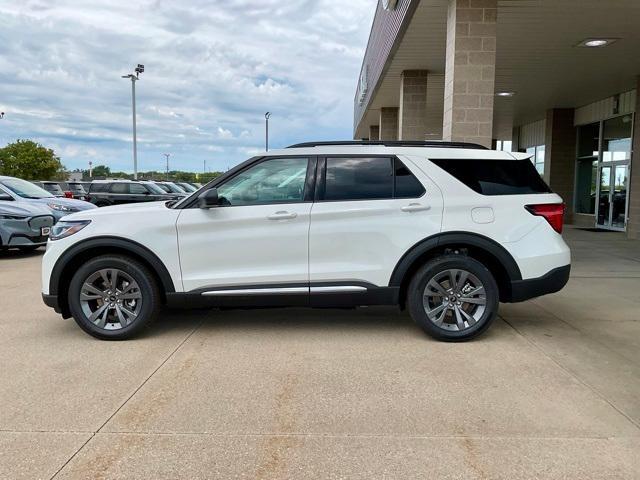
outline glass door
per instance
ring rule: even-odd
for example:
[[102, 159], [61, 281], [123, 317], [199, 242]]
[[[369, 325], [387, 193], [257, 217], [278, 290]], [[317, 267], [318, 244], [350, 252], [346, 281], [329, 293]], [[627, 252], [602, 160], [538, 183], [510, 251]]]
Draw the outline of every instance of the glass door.
[[631, 142], [633, 119], [632, 115], [623, 115], [603, 122], [600, 158], [598, 165], [598, 185], [596, 218], [598, 227], [615, 230], [625, 230], [627, 221], [628, 197], [629, 166], [631, 155]]

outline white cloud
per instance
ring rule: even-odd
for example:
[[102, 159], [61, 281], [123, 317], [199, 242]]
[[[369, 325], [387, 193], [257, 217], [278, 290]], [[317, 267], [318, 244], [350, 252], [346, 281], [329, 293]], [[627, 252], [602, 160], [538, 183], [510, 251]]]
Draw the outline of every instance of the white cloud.
[[7, 113], [0, 124], [0, 145], [19, 138], [32, 138], [55, 148], [68, 168], [83, 167], [90, 160], [119, 169], [131, 169], [131, 83], [120, 76], [130, 72], [136, 63], [144, 63], [147, 69], [136, 84], [138, 114], [139, 168], [157, 168], [164, 152], [170, 151], [178, 167], [200, 171], [205, 159], [209, 169], [225, 169], [260, 151], [264, 141], [264, 111], [272, 111], [270, 144], [274, 147], [312, 139], [350, 138], [352, 131], [352, 101], [361, 61], [377, 0], [350, 0], [344, 3], [327, 0], [192, 0], [185, 2], [162, 0], [125, 1], [121, 0], [56, 0], [23, 0], [0, 3], [0, 109]]

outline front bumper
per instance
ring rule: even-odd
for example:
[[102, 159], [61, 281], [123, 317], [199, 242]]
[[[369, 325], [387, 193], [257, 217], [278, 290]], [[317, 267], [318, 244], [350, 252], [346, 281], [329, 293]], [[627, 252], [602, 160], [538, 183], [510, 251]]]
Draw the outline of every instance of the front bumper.
[[557, 292], [563, 288], [569, 280], [571, 264], [556, 268], [541, 277], [523, 280], [511, 281], [511, 294], [510, 303], [523, 301], [540, 296]]

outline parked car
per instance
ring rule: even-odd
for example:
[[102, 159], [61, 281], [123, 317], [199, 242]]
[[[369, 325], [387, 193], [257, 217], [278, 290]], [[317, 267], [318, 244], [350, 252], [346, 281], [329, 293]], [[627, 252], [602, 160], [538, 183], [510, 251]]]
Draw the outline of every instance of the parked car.
[[185, 189], [179, 186], [173, 182], [163, 181], [155, 181], [156, 185], [162, 189], [167, 193], [183, 196], [183, 197], [187, 195], [187, 193]]
[[167, 193], [153, 182], [143, 181], [117, 180], [111, 181], [94, 181], [91, 185], [88, 194], [88, 198], [90, 202], [100, 207], [130, 203], [147, 202], [175, 200], [183, 197], [181, 195], [171, 194]]
[[30, 182], [18, 178], [5, 176], [0, 176], [0, 194], [4, 193], [13, 199], [8, 201], [14, 201], [20, 203], [37, 203], [47, 207], [56, 221], [68, 214], [96, 208], [96, 207], [88, 202], [84, 201], [55, 196], [51, 193]]
[[176, 203], [156, 202], [75, 214], [54, 227], [43, 262], [43, 299], [66, 318], [72, 316], [83, 330], [101, 339], [128, 339], [152, 321], [162, 304], [177, 306], [254, 307], [277, 306], [346, 307], [369, 305], [400, 305], [430, 336], [447, 341], [468, 340], [486, 331], [497, 314], [499, 302], [518, 302], [560, 290], [569, 279], [570, 252], [562, 237], [564, 207], [561, 198], [549, 189], [525, 154], [491, 151], [473, 144], [444, 142], [338, 142], [297, 145], [250, 159], [209, 183], [203, 190]]
[[31, 251], [45, 245], [54, 222], [54, 217], [46, 206], [31, 202], [17, 202], [7, 193], [0, 191], [0, 250], [13, 248], [25, 251]]
[[66, 186], [68, 190], [71, 194], [72, 198], [80, 200], [87, 200], [88, 198], [87, 191], [84, 186], [83, 182], [66, 182]]
[[185, 192], [189, 194], [194, 192], [199, 189], [198, 188], [189, 183], [185, 182], [173, 182], [177, 185], [182, 188]]
[[59, 182], [49, 181], [34, 181], [32, 183], [41, 188], [52, 194], [53, 196], [63, 198], [70, 198], [70, 195], [66, 195]]

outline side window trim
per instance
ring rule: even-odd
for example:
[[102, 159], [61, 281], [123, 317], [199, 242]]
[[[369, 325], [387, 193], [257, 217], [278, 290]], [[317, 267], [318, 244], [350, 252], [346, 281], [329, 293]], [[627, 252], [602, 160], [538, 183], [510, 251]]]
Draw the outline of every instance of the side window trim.
[[[428, 193], [424, 185], [397, 155], [353, 154], [333, 154], [331, 155], [322, 155], [317, 157], [317, 175], [314, 200], [316, 202], [343, 202], [385, 200], [405, 199], [405, 200], [422, 198]], [[392, 185], [392, 198], [376, 199], [353, 199], [325, 200], [324, 197], [326, 189], [327, 158], [378, 158], [389, 159], [392, 163], [393, 178]], [[418, 181], [422, 185], [423, 191], [419, 197], [396, 197], [396, 162], [400, 162]]]

